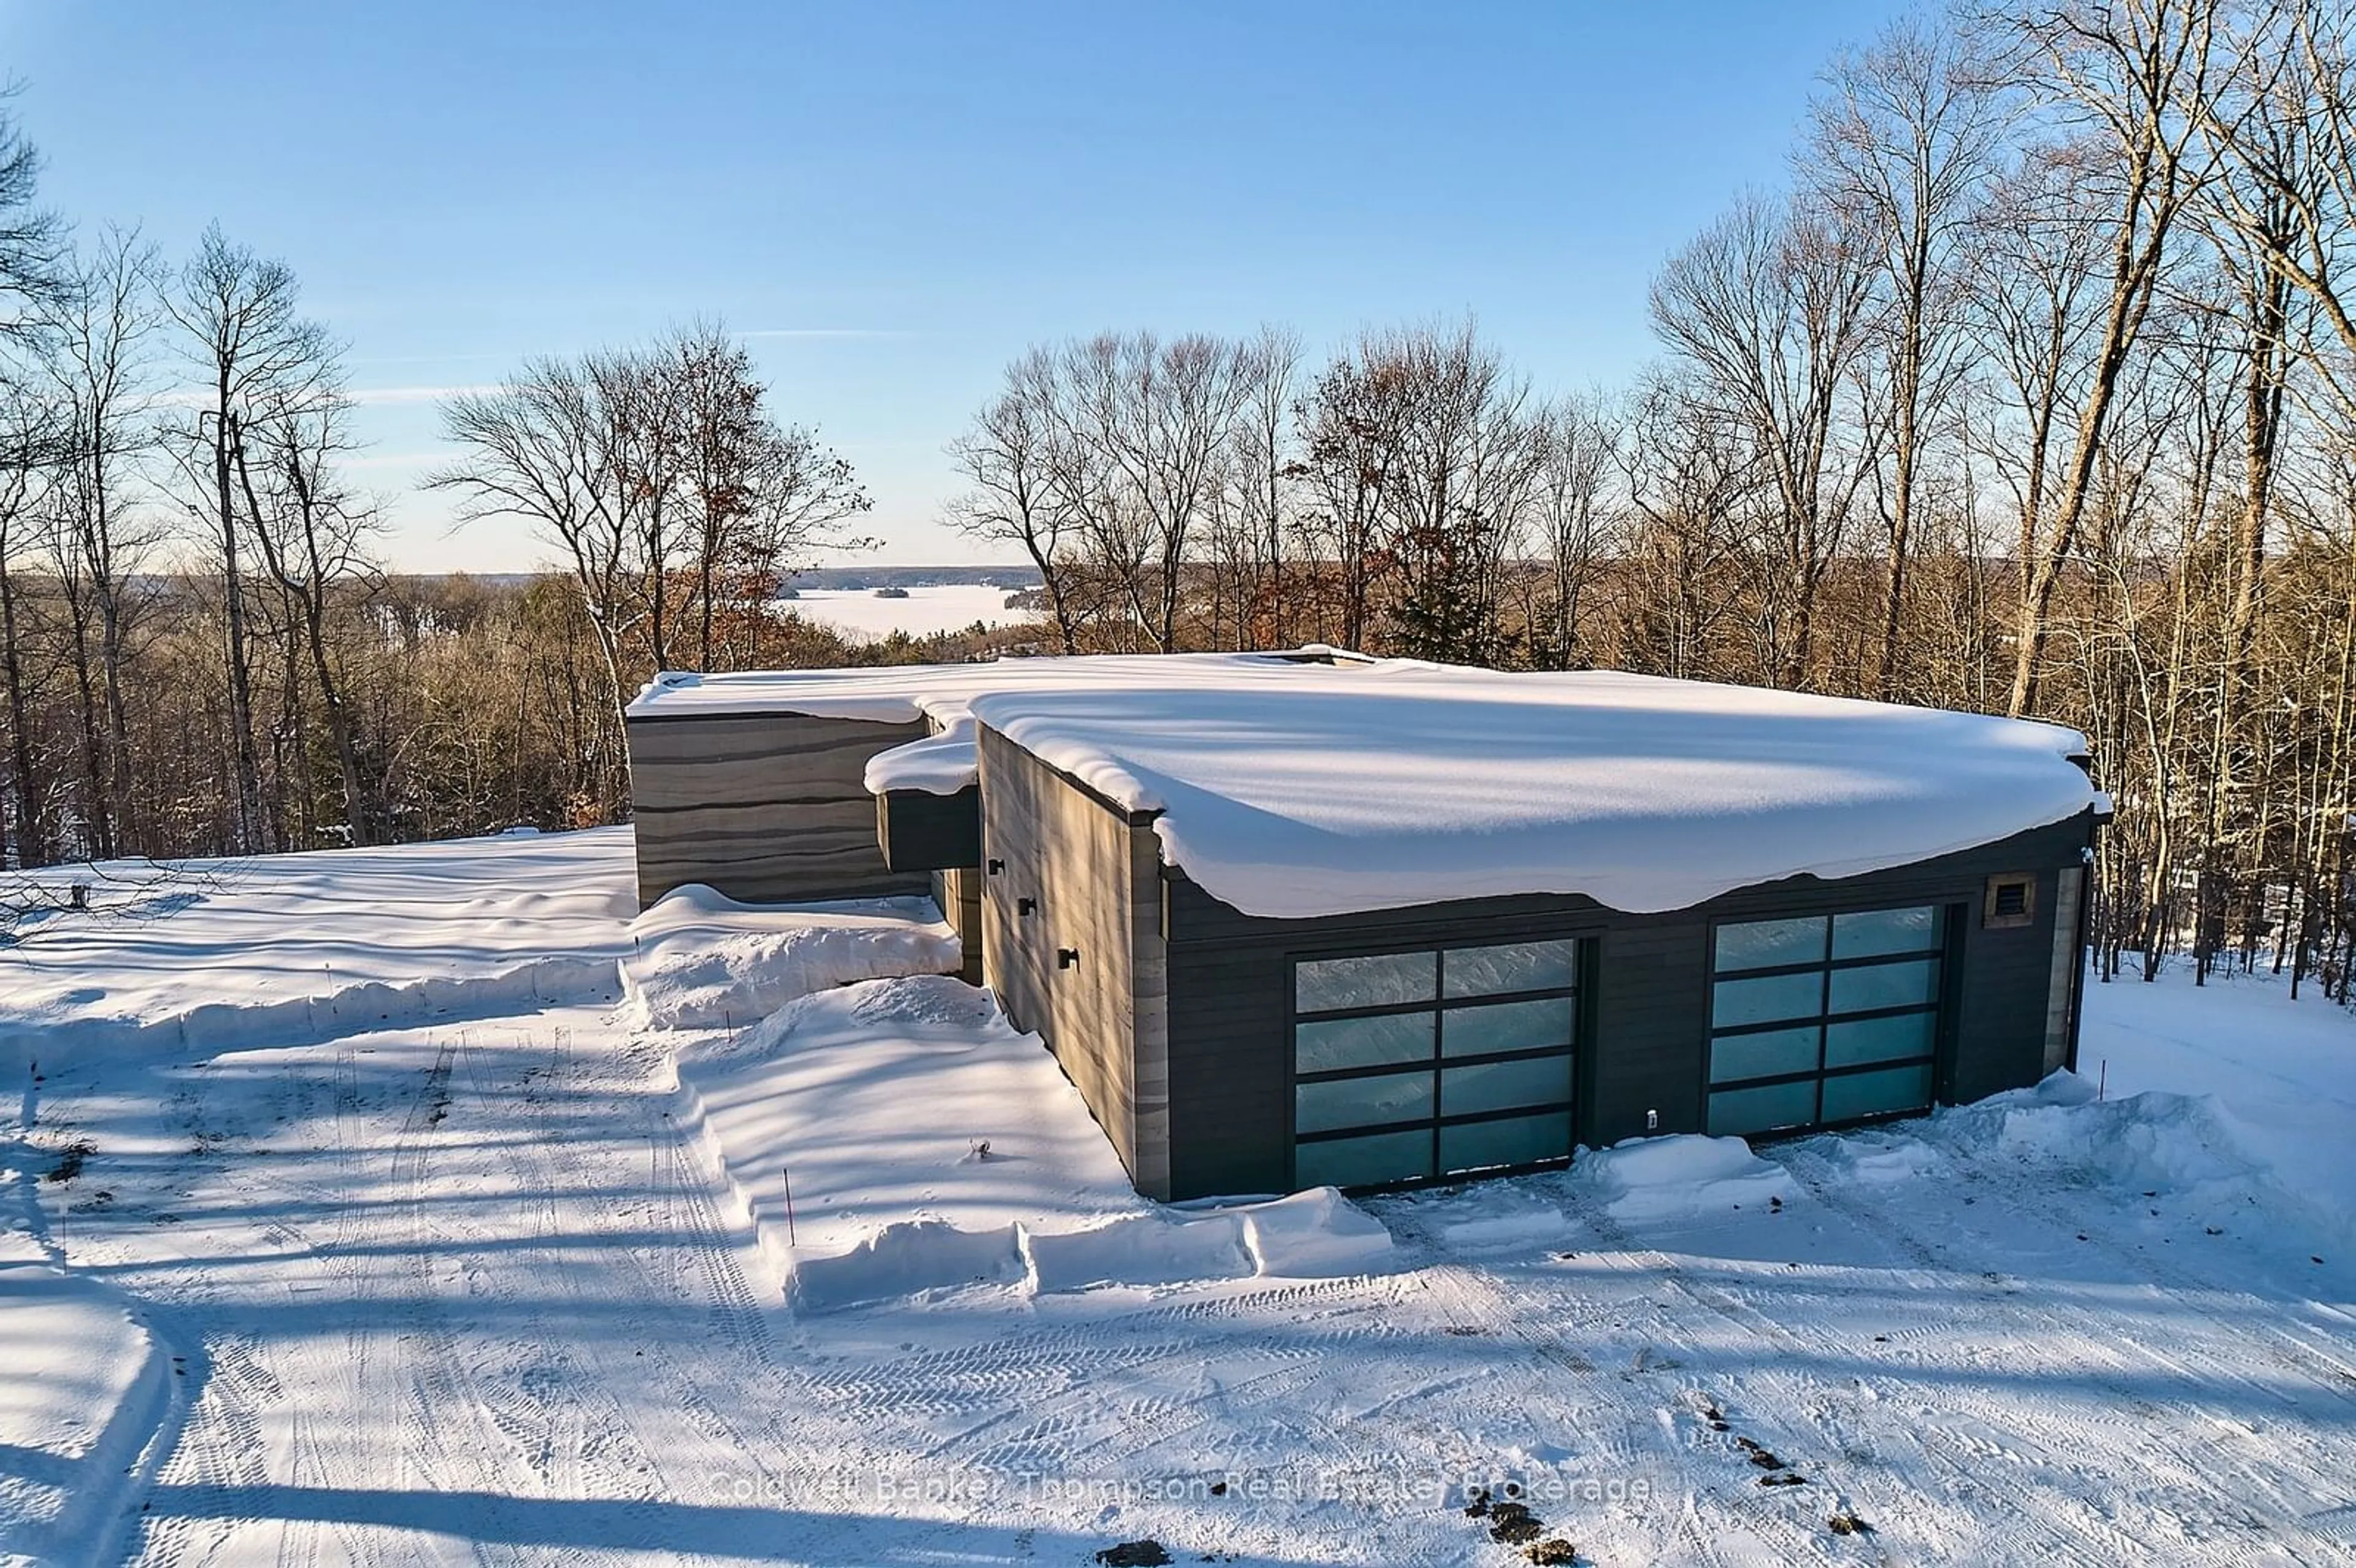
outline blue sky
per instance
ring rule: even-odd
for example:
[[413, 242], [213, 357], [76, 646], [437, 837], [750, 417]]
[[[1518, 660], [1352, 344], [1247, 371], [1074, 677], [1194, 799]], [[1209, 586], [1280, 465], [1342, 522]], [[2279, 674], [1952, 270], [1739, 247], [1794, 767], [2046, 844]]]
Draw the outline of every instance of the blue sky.
[[359, 476], [386, 501], [386, 554], [402, 568], [520, 570], [544, 558], [522, 529], [480, 523], [453, 536], [442, 498], [409, 493], [437, 454], [434, 390], [494, 382], [525, 356], [631, 341], [701, 315], [745, 331], [782, 418], [818, 424], [869, 482], [890, 561], [977, 560], [936, 517], [953, 483], [941, 451], [1026, 344], [1108, 328], [1237, 331], [1282, 320], [1318, 354], [1366, 324], [1471, 315], [1544, 388], [1619, 382], [1649, 354], [1644, 288], [1657, 262], [1745, 186], [1776, 183], [1817, 72], [1836, 48], [1864, 41], [1900, 7], [1867, 0], [1779, 5], [1096, 4], [576, 5], [79, 5], [0, 0], [0, 69], [24, 83], [15, 109], [47, 155], [46, 198], [78, 221], [132, 220], [177, 257], [209, 222], [296, 269], [308, 307], [345, 340], [369, 453]]

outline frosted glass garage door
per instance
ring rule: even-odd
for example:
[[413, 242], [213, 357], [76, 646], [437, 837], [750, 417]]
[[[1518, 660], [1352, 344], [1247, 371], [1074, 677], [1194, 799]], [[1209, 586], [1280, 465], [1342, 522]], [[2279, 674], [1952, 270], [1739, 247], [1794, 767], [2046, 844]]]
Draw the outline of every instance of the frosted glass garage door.
[[1940, 905], [1720, 924], [1714, 932], [1708, 1125], [1715, 1135], [1751, 1135], [1919, 1112], [1931, 1105], [1939, 1035], [1948, 915]]
[[1558, 1161], [1570, 1155], [1581, 960], [1577, 939], [1546, 939], [1409, 952], [1295, 960], [1293, 971], [1295, 1185], [1372, 1186]]

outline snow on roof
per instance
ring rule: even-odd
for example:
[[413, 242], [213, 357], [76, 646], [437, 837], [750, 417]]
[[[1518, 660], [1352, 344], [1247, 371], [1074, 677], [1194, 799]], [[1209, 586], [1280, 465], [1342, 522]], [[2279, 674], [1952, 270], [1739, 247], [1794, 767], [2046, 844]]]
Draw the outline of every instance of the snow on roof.
[[1297, 680], [1305, 676], [1389, 667], [1433, 667], [1408, 661], [1376, 660], [1316, 644], [1288, 651], [1172, 655], [1050, 656], [969, 663], [706, 674], [667, 672], [644, 687], [626, 710], [630, 719], [784, 713], [905, 723], [929, 713], [944, 726], [962, 713], [972, 698], [995, 691], [1047, 688], [1141, 686], [1158, 688], [1183, 683], [1229, 687], [1262, 680]]
[[863, 786], [876, 795], [894, 791], [916, 791], [942, 795], [955, 795], [979, 781], [978, 740], [970, 714], [955, 717], [942, 731], [883, 751], [868, 760], [863, 772]]
[[1229, 686], [1003, 690], [971, 700], [973, 717], [1129, 810], [1154, 811], [1164, 858], [1223, 901], [1255, 916], [1306, 918], [1498, 894], [1577, 893], [1632, 913], [1681, 909], [1738, 888], [1803, 873], [1838, 878], [1918, 861], [2072, 817], [2098, 802], [2086, 774], [2068, 759], [2087, 750], [2083, 735], [2057, 726], [1978, 715], [1615, 673], [1516, 674], [1392, 664], [1387, 678]]

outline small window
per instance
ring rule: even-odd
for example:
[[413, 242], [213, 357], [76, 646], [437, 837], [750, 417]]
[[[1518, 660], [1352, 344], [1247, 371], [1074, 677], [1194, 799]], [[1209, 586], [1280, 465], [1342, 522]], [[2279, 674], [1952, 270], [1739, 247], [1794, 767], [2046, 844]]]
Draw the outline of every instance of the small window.
[[1984, 907], [1983, 924], [1987, 929], [2025, 928], [2033, 923], [2035, 880], [2030, 874], [2008, 874], [1989, 878], [1987, 881]]

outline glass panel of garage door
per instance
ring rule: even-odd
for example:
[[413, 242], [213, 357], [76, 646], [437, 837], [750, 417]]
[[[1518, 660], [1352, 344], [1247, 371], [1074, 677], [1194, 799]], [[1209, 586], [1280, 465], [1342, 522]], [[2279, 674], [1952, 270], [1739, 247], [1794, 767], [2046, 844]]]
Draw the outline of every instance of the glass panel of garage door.
[[1714, 933], [1708, 1126], [1714, 1135], [1753, 1135], [1920, 1111], [1930, 1104], [1944, 965], [1945, 909], [1928, 905], [1720, 925]]
[[1295, 1175], [1298, 1184], [1377, 1185], [1478, 1169], [1543, 1163], [1570, 1154], [1580, 947], [1576, 939], [1541, 938], [1410, 953], [1296, 959], [1293, 1039]]

